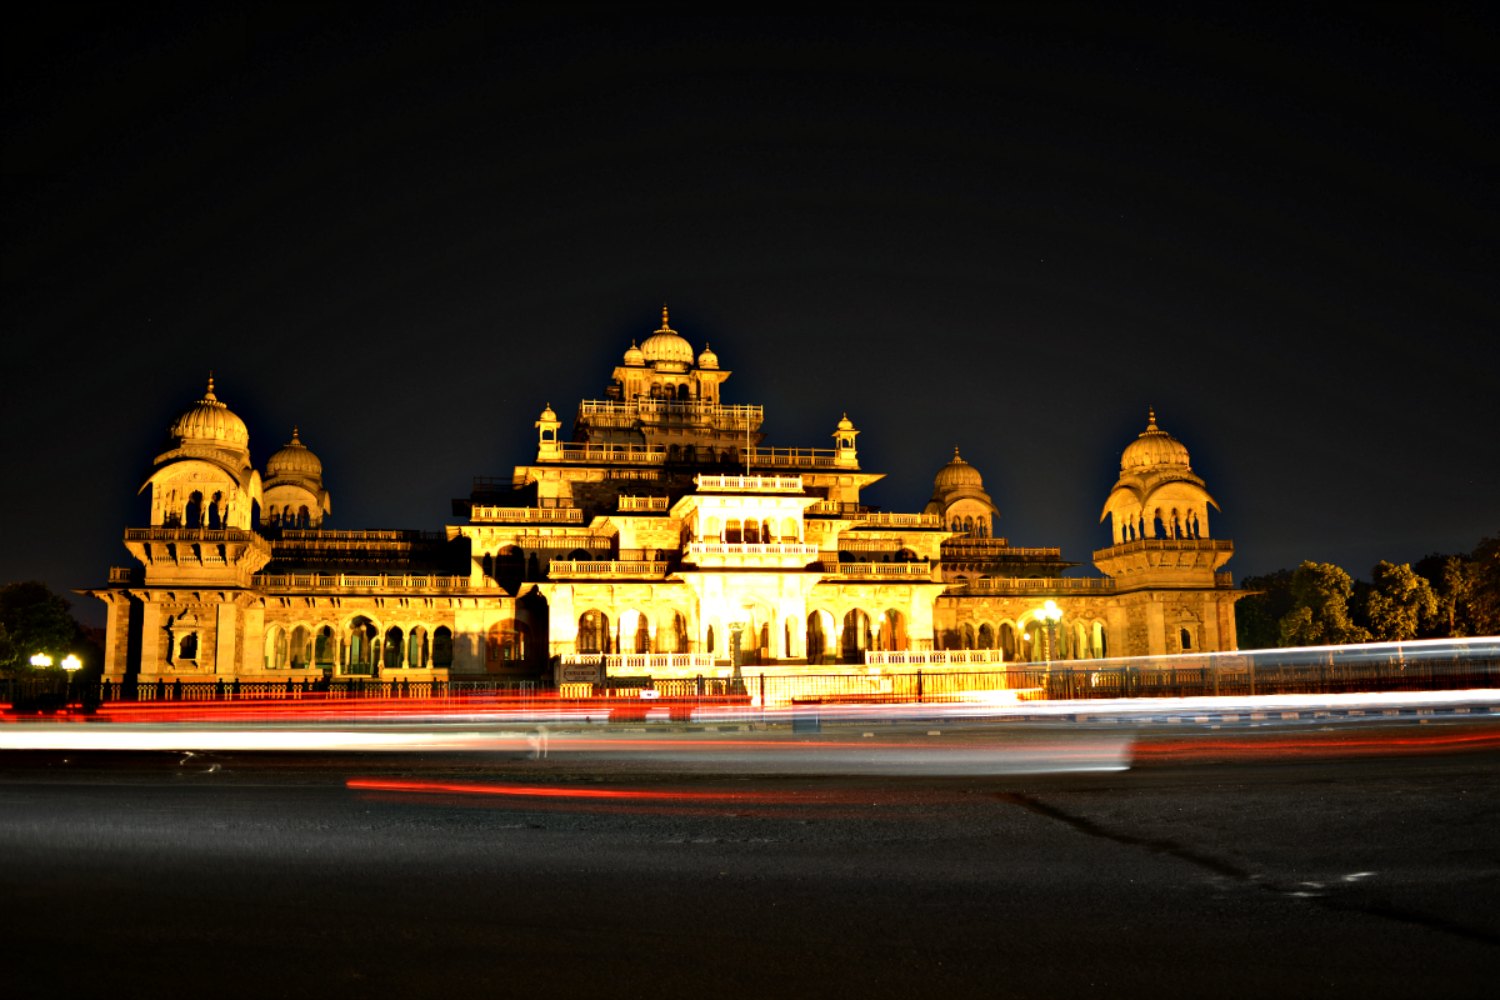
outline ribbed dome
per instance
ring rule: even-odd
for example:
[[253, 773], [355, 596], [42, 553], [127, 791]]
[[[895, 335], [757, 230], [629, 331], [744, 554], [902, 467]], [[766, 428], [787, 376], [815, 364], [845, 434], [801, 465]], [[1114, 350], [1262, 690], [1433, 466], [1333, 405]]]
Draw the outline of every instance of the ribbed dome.
[[248, 431], [244, 421], [218, 400], [214, 392], [214, 380], [210, 374], [205, 396], [173, 423], [170, 433], [173, 437], [185, 443], [218, 443], [238, 448], [248, 448]]
[[697, 364], [700, 369], [717, 369], [719, 366], [719, 361], [716, 355], [706, 343], [703, 352], [700, 353]]
[[558, 420], [556, 413], [551, 407], [549, 401], [545, 406], [539, 417], [538, 422], [554, 422]]
[[645, 356], [642, 350], [632, 341], [630, 348], [625, 352], [623, 360], [626, 366], [643, 366], [645, 363]]
[[293, 476], [307, 478], [321, 478], [322, 467], [319, 458], [300, 442], [298, 429], [294, 427], [292, 440], [284, 447], [271, 456], [267, 463], [266, 470], [268, 479], [286, 476]]
[[1121, 458], [1121, 471], [1164, 465], [1189, 466], [1189, 452], [1183, 444], [1157, 426], [1154, 409], [1148, 410], [1148, 426], [1138, 437], [1125, 448]]
[[647, 362], [671, 362], [692, 365], [695, 358], [690, 343], [669, 327], [667, 306], [663, 306], [662, 326], [643, 342], [641, 350]]
[[845, 412], [836, 426], [836, 431], [850, 431], [855, 429], [853, 424], [847, 416]]
[[982, 476], [977, 469], [962, 459], [956, 446], [953, 459], [938, 472], [934, 482], [935, 490], [940, 493], [959, 487], [983, 488]]

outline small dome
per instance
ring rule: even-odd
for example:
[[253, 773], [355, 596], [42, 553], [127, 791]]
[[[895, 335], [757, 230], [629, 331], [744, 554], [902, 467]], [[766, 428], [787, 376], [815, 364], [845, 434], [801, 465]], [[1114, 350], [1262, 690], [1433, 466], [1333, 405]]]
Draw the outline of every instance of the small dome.
[[667, 306], [663, 306], [662, 326], [643, 342], [641, 349], [646, 362], [670, 362], [691, 365], [695, 359], [690, 343], [669, 327]]
[[1157, 426], [1154, 409], [1148, 410], [1148, 426], [1138, 437], [1125, 448], [1121, 458], [1121, 470], [1126, 471], [1147, 467], [1166, 465], [1189, 467], [1189, 452], [1183, 444]]
[[847, 416], [845, 412], [836, 426], [836, 430], [841, 431], [851, 431], [855, 429], [853, 424]]
[[940, 493], [960, 487], [970, 487], [982, 489], [983, 485], [982, 477], [977, 469], [962, 459], [956, 446], [953, 459], [937, 473], [934, 483], [936, 491]]
[[704, 350], [699, 355], [697, 364], [700, 369], [717, 369], [720, 365], [717, 357], [706, 342]]
[[538, 419], [538, 423], [545, 422], [556, 422], [558, 419], [556, 413], [550, 406], [550, 402], [545, 405]]
[[629, 349], [625, 352], [623, 361], [626, 366], [643, 366], [645, 363], [645, 356], [643, 351], [632, 341]]
[[214, 392], [214, 381], [211, 374], [204, 397], [174, 422], [170, 432], [173, 437], [185, 443], [220, 443], [231, 447], [248, 448], [248, 430], [243, 420], [218, 400]]
[[316, 455], [300, 442], [298, 427], [294, 427], [292, 439], [285, 447], [273, 454], [267, 462], [266, 469], [268, 479], [283, 477], [321, 478], [322, 466]]

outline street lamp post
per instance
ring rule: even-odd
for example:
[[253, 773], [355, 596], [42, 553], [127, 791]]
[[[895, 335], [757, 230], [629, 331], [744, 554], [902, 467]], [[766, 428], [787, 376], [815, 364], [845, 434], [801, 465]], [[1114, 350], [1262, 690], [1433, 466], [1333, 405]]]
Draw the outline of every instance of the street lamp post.
[[60, 666], [66, 671], [67, 681], [67, 687], [65, 697], [65, 704], [71, 705], [72, 699], [72, 686], [77, 672], [83, 665], [79, 657], [71, 653], [62, 659]]

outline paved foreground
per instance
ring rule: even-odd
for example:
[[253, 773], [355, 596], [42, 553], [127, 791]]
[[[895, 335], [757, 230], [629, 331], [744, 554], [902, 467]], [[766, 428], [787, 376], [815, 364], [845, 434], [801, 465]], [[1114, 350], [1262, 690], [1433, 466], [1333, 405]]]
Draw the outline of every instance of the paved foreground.
[[0, 755], [0, 920], [5, 997], [604, 997], [1493, 996], [1500, 962], [1500, 751], [1493, 749], [1496, 723], [1447, 723], [1351, 730], [1145, 734], [1130, 772], [976, 779], [671, 776], [633, 772], [628, 764], [501, 755], [218, 755], [19, 753]]

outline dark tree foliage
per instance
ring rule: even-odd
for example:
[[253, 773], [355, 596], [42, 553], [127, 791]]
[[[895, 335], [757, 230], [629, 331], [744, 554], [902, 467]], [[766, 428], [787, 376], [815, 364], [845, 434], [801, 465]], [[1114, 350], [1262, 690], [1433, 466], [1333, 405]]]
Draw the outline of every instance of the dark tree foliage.
[[1291, 582], [1292, 609], [1280, 620], [1280, 646], [1302, 646], [1351, 643], [1369, 641], [1370, 633], [1352, 619], [1350, 604], [1354, 591], [1353, 580], [1347, 572], [1334, 564], [1305, 561], [1293, 572]]
[[1500, 635], [1500, 534], [1483, 539], [1475, 549], [1470, 559], [1471, 567], [1471, 590], [1468, 596], [1468, 623], [1474, 635]]
[[47, 653], [57, 663], [70, 653], [80, 656], [91, 667], [99, 660], [95, 647], [69, 611], [70, 603], [38, 581], [26, 581], [0, 586], [0, 676], [23, 676], [34, 670], [29, 661], [35, 653]]
[[1292, 608], [1291, 586], [1292, 570], [1282, 569], [1266, 575], [1246, 578], [1240, 582], [1243, 589], [1255, 592], [1237, 602], [1235, 611], [1236, 615], [1237, 645], [1242, 649], [1276, 648], [1280, 641], [1280, 621]]

